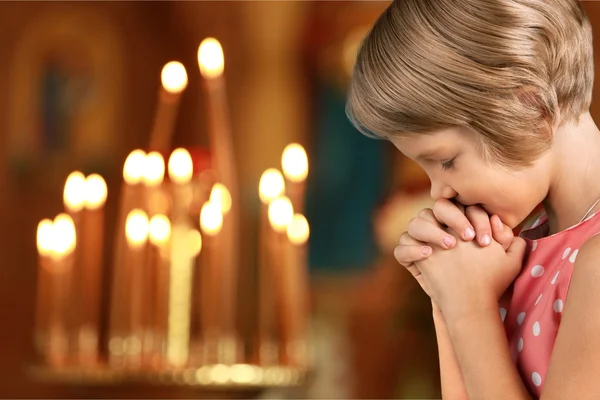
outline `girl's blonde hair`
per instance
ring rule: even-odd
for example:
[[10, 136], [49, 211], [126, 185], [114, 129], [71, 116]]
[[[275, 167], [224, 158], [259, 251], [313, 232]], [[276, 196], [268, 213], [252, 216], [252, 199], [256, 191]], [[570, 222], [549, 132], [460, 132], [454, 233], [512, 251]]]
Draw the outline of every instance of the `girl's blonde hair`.
[[347, 113], [355, 125], [366, 135], [387, 138], [391, 136], [430, 132], [451, 127], [466, 127], [479, 132], [487, 154], [506, 166], [527, 166], [550, 147], [553, 127], [560, 115], [561, 123], [576, 119], [590, 107], [594, 74], [591, 26], [584, 10], [577, 0], [395, 0], [378, 19], [360, 47], [348, 94]]

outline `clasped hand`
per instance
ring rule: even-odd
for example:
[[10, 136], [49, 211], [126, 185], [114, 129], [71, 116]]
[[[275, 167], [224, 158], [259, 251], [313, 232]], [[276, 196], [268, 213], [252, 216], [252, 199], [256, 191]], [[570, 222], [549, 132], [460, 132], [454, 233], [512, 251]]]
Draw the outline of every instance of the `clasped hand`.
[[525, 240], [514, 236], [511, 228], [503, 224], [497, 215], [490, 217], [480, 206], [471, 206], [463, 208], [447, 200], [438, 200], [432, 209], [425, 209], [410, 221], [407, 231], [403, 233], [394, 254], [398, 262], [409, 270], [432, 300], [434, 308], [439, 308], [446, 317], [459, 318], [491, 308], [497, 309], [498, 300], [520, 272], [525, 249]]

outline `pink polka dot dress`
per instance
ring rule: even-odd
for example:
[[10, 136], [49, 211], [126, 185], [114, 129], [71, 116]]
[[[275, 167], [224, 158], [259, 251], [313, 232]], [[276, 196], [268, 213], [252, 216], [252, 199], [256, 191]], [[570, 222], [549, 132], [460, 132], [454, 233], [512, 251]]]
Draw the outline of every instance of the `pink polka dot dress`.
[[535, 398], [539, 398], [543, 389], [552, 351], [560, 324], [575, 261], [580, 247], [590, 238], [600, 232], [600, 213], [596, 213], [580, 223], [564, 231], [548, 236], [548, 226], [546, 218], [542, 216], [534, 227], [520, 234], [527, 242], [527, 249], [522, 271], [507, 292], [500, 301], [500, 315], [503, 321], [509, 342], [512, 357], [527, 388]]

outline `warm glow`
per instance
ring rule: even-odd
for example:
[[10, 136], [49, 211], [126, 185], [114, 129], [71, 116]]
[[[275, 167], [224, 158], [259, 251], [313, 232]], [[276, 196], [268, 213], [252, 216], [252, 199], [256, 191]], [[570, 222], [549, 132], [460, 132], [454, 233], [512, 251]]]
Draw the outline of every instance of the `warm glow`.
[[269, 204], [268, 213], [269, 222], [275, 231], [280, 232], [284, 232], [292, 220], [294, 215], [292, 203], [291, 203], [290, 199], [285, 196], [280, 196], [274, 200]]
[[306, 179], [308, 172], [308, 161], [306, 151], [300, 144], [292, 143], [285, 147], [282, 156], [282, 166], [283, 172], [287, 179], [293, 182], [300, 182]]
[[193, 162], [190, 153], [186, 149], [178, 148], [172, 152], [168, 162], [168, 171], [171, 181], [180, 184], [185, 184], [190, 182], [193, 174]]
[[126, 183], [133, 185], [139, 183], [143, 177], [144, 173], [146, 153], [143, 151], [138, 149], [131, 152], [127, 158], [124, 164], [123, 173], [123, 177]]
[[63, 194], [63, 201], [67, 210], [71, 212], [79, 212], [84, 206], [86, 194], [86, 180], [84, 174], [78, 171], [73, 171], [68, 177], [65, 183]]
[[194, 257], [198, 256], [201, 251], [202, 247], [202, 239], [201, 235], [199, 231], [195, 229], [192, 229], [187, 232], [186, 237], [186, 248], [190, 256]]
[[38, 224], [37, 233], [37, 247], [38, 251], [41, 256], [48, 256], [52, 255], [53, 251], [53, 221], [48, 219], [44, 219]]
[[165, 165], [163, 156], [157, 152], [150, 152], [145, 158], [144, 165], [143, 178], [144, 182], [147, 186], [154, 187], [158, 186], [163, 182], [165, 170]]
[[105, 204], [107, 197], [107, 186], [105, 181], [100, 175], [96, 174], [91, 174], [86, 178], [85, 183], [85, 199], [86, 207], [92, 210], [97, 209], [101, 207]]
[[170, 240], [171, 232], [171, 226], [170, 221], [167, 216], [161, 214], [157, 214], [152, 217], [149, 222], [149, 239], [151, 243], [157, 246], [163, 245]]
[[269, 168], [262, 175], [259, 184], [259, 195], [261, 200], [264, 204], [268, 204], [276, 198], [284, 193], [285, 188], [285, 184], [283, 176], [279, 170], [273, 168]]
[[218, 40], [211, 38], [207, 38], [200, 43], [197, 56], [201, 74], [206, 79], [216, 78], [223, 74], [224, 66], [224, 56], [222, 48]]
[[223, 216], [219, 205], [209, 201], [205, 203], [202, 207], [200, 215], [200, 225], [202, 232], [208, 235], [213, 236], [218, 234], [221, 230], [223, 222]]
[[126, 220], [126, 224], [125, 228], [127, 241], [130, 245], [136, 247], [144, 244], [148, 238], [149, 230], [149, 223], [147, 214], [143, 211], [139, 209], [133, 209], [128, 215]]
[[188, 80], [186, 70], [184, 66], [179, 62], [175, 61], [171, 61], [164, 66], [161, 73], [161, 79], [162, 85], [168, 92], [176, 94], [182, 92], [187, 86]]
[[300, 214], [294, 214], [293, 218], [287, 227], [287, 236], [291, 243], [296, 245], [300, 245], [304, 244], [308, 240], [310, 232], [309, 225], [307, 220], [304, 215]]
[[52, 231], [53, 237], [53, 251], [56, 257], [64, 256], [70, 253], [75, 249], [77, 240], [76, 239], [76, 232], [73, 220], [68, 214], [62, 213], [55, 217]]
[[209, 201], [218, 205], [220, 208], [223, 215], [227, 215], [231, 208], [232, 202], [231, 196], [229, 191], [224, 185], [220, 183], [216, 183], [212, 188]]

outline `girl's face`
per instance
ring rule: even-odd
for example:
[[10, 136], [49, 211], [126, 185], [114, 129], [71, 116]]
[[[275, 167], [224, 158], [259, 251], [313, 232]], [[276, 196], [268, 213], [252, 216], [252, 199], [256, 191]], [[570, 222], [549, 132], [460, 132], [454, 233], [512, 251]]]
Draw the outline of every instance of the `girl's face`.
[[550, 160], [548, 155], [543, 155], [530, 167], [515, 169], [505, 167], [484, 159], [482, 149], [475, 132], [461, 128], [452, 128], [425, 134], [417, 134], [391, 138], [390, 140], [401, 152], [421, 166], [427, 174], [431, 182], [431, 197], [435, 200], [442, 198], [453, 199], [465, 206], [479, 204], [491, 215], [496, 214], [507, 225], [514, 228], [524, 221], [535, 208], [547, 196], [550, 184]]

